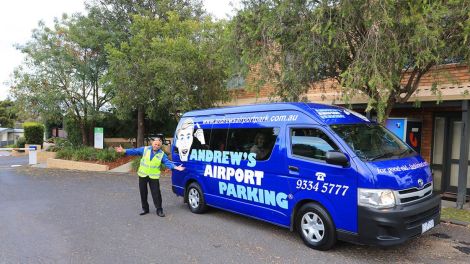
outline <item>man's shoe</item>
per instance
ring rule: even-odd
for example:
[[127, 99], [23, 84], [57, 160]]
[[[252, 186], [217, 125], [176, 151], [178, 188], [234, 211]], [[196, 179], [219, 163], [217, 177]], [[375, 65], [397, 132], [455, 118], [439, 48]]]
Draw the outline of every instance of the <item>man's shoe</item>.
[[160, 217], [165, 217], [165, 214], [164, 214], [162, 209], [157, 209], [156, 214]]
[[144, 211], [142, 212], [138, 215], [142, 215], [140, 216], [148, 214], [150, 212], [148, 211]]

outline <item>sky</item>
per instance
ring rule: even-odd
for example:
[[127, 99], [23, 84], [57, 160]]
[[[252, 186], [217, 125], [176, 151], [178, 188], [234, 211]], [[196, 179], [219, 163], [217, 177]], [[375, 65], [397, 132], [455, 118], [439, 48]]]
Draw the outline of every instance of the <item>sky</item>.
[[[64, 13], [70, 14], [78, 12], [84, 12], [85, 9], [84, 4], [85, 0], [12, 0], [8, 1], [2, 1], [0, 12], [0, 100], [6, 99], [8, 95], [8, 83], [11, 79], [12, 74], [15, 68], [20, 65], [24, 58], [22, 54], [15, 48], [15, 44], [24, 44], [30, 39], [33, 29], [36, 28], [40, 20], [44, 21], [47, 25], [52, 25], [54, 17], [60, 17]], [[203, 0], [206, 10], [217, 18], [227, 18], [234, 14], [234, 7], [238, 7], [240, 0]]]

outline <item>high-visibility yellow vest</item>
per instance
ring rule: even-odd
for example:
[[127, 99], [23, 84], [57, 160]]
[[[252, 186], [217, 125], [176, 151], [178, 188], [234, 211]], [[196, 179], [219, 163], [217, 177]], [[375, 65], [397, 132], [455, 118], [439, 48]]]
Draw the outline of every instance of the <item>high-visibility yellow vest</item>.
[[144, 153], [141, 159], [140, 164], [138, 171], [138, 175], [141, 177], [145, 177], [149, 176], [149, 178], [154, 179], [158, 179], [160, 178], [161, 170], [160, 168], [162, 159], [164, 154], [162, 150], [158, 153], [154, 155], [153, 159], [149, 159], [152, 151], [152, 147], [148, 147], [144, 149]]

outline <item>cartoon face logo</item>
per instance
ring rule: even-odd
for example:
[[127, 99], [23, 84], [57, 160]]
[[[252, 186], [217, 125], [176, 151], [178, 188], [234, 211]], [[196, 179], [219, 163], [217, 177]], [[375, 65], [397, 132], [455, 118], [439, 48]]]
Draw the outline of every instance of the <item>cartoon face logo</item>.
[[195, 124], [192, 118], [188, 118], [183, 121], [181, 125], [176, 132], [176, 146], [178, 150], [181, 161], [188, 161], [188, 157], [190, 153], [190, 149], [192, 145], [193, 141], [193, 136], [195, 136], [202, 143], [200, 144], [205, 144], [205, 141], [203, 131], [197, 123], [197, 130], [193, 135]]

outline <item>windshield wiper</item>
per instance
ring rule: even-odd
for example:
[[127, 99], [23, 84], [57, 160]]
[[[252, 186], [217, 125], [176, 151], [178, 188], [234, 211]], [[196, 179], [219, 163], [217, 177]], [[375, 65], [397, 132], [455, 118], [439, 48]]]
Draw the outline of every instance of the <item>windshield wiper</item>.
[[372, 161], [377, 159], [391, 157], [393, 156], [393, 152], [386, 152], [388, 153], [384, 153], [373, 157], [368, 159], [368, 161]]
[[405, 149], [405, 150], [395, 155], [395, 156], [400, 157], [410, 151], [408, 150], [410, 149]]

